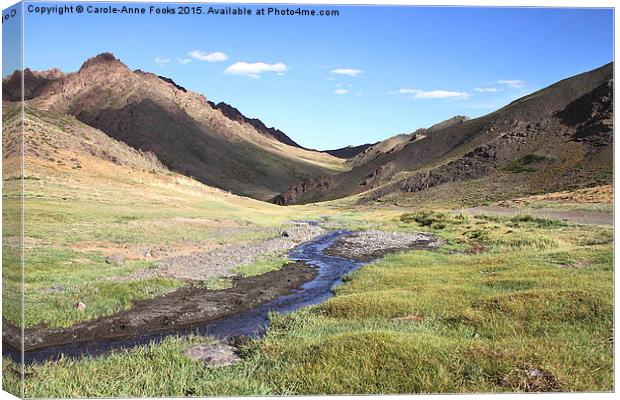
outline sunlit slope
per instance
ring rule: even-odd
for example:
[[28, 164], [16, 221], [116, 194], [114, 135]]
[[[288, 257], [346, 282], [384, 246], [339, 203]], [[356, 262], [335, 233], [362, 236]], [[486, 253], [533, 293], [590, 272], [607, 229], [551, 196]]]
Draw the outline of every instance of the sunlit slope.
[[[255, 222], [277, 223], [283, 210], [271, 204], [231, 194], [226, 191], [210, 187], [190, 178], [168, 170], [153, 153], [140, 151], [112, 138], [100, 131], [82, 123], [73, 117], [27, 106], [25, 110], [25, 194], [27, 206], [56, 203], [59, 208], [66, 210], [73, 207], [79, 213], [85, 203], [99, 208], [97, 212], [105, 213], [112, 212], [112, 208], [121, 208], [137, 214], [148, 213], [150, 208], [155, 211], [208, 213], [212, 219], [230, 218]], [[11, 111], [9, 104], [4, 116], [10, 119], [18, 119], [18, 114]]]
[[513, 187], [511, 177], [505, 178], [505, 173], [516, 175], [520, 186], [527, 186], [526, 191], [517, 195], [556, 191], [608, 184], [611, 179], [613, 144], [613, 63], [569, 78], [520, 99], [497, 111], [482, 117], [441, 126], [424, 136], [400, 145], [385, 153], [380, 152], [370, 160], [344, 173], [333, 176], [319, 176], [297, 183], [274, 199], [278, 204], [303, 204], [341, 198], [362, 193], [366, 201], [376, 201], [389, 196], [421, 192], [441, 185], [468, 182], [479, 179], [505, 180], [507, 185], [501, 188], [506, 193]]
[[[171, 170], [193, 178], [205, 184], [238, 194], [260, 199], [268, 199], [298, 180], [322, 174], [331, 174], [345, 170], [344, 161], [328, 154], [308, 150], [281, 142], [289, 137], [280, 132], [278, 137], [271, 128], [259, 129], [247, 119], [231, 119], [200, 94], [192, 92], [176, 84], [170, 79], [139, 70], [133, 71], [108, 52], [87, 60], [77, 72], [66, 74], [51, 74], [47, 71], [29, 73], [36, 78], [28, 81], [34, 85], [29, 102], [39, 109], [49, 110], [62, 115], [70, 115], [81, 121], [134, 148], [154, 153], [162, 163]], [[2, 87], [10, 90], [12, 79], [6, 78]]]

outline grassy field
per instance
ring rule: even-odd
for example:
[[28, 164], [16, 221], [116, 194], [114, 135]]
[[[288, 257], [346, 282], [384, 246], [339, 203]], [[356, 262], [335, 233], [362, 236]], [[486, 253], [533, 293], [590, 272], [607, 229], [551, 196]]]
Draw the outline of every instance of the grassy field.
[[[255, 242], [279, 235], [278, 228], [283, 222], [296, 218], [317, 218], [317, 212], [311, 209], [298, 208], [284, 209], [278, 206], [233, 195], [170, 172], [127, 168], [83, 157], [79, 173], [64, 173], [56, 164], [39, 159], [29, 160], [30, 169], [25, 183], [25, 283], [25, 325], [29, 327], [40, 325], [52, 327], [70, 326], [76, 322], [111, 314], [130, 307], [133, 301], [157, 296], [186, 284], [178, 279], [156, 278], [139, 281], [123, 280], [134, 271], [155, 267], [158, 260], [168, 254], [182, 254], [213, 249], [226, 244]], [[20, 316], [19, 301], [4, 301], [2, 311], [6, 321], [18, 324]], [[239, 274], [250, 274], [276, 267], [274, 259], [265, 259], [252, 266], [243, 266]], [[8, 262], [4, 272], [5, 282], [21, 282], [19, 264]], [[19, 204], [5, 200], [5, 216], [16, 215]], [[18, 288], [7, 284], [5, 288], [5, 298], [18, 299]], [[17, 241], [5, 244], [5, 254], [16, 253], [19, 249]], [[79, 300], [88, 306], [84, 312], [76, 310], [74, 306]], [[17, 236], [6, 230], [12, 227], [7, 223], [4, 237]], [[122, 257], [122, 263], [110, 262], [110, 257]], [[97, 190], [92, 190], [93, 181], [97, 183]]]
[[[244, 362], [230, 367], [212, 368], [183, 356], [183, 349], [209, 338], [169, 338], [163, 343], [78, 361], [66, 360], [26, 368], [25, 393], [29, 397], [152, 396], [355, 393], [441, 393], [527, 391], [613, 391], [613, 230], [609, 227], [577, 225], [523, 215], [510, 218], [465, 215], [422, 210], [406, 214], [376, 210], [367, 214], [350, 212], [334, 221], [342, 226], [361, 227], [370, 224], [386, 229], [405, 231], [432, 231], [449, 242], [438, 251], [411, 251], [390, 255], [347, 276], [330, 301], [286, 315], [272, 315], [268, 335], [242, 348]], [[5, 387], [16, 388], [18, 377], [15, 364], [4, 359]]]
[[[212, 200], [198, 192], [195, 204], [171, 207], [163, 203], [157, 206], [143, 202], [132, 205], [108, 203], [78, 199], [68, 202], [44, 198], [27, 198], [25, 269], [25, 326], [46, 325], [52, 327], [68, 326], [76, 322], [110, 314], [130, 307], [134, 300], [151, 298], [184, 285], [183, 281], [166, 278], [155, 278], [138, 281], [123, 280], [122, 277], [138, 269], [154, 268], [158, 260], [156, 256], [146, 256], [161, 249], [173, 251], [195, 251], [206, 250], [226, 244], [258, 241], [277, 236], [279, 224], [299, 214], [293, 213], [279, 213], [278, 207], [251, 201], [250, 207]], [[257, 261], [255, 265], [239, 266], [239, 275], [250, 275], [276, 268], [282, 257], [275, 255]], [[5, 302], [4, 315], [8, 321], [18, 321], [19, 302]], [[76, 311], [73, 306], [78, 300], [88, 305], [84, 312]], [[125, 260], [119, 264], [108, 261], [111, 255], [122, 255]], [[312, 215], [300, 212], [299, 216]]]

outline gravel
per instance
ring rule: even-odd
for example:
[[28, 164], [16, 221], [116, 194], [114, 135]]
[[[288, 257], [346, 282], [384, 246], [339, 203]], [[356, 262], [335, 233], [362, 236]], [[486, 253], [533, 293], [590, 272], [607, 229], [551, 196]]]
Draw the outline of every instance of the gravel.
[[431, 249], [439, 247], [444, 241], [428, 233], [419, 232], [413, 233], [390, 232], [374, 230], [368, 230], [354, 233], [339, 239], [325, 252], [328, 254], [353, 259], [367, 261], [380, 257], [389, 252], [410, 249]]
[[285, 252], [299, 244], [311, 240], [324, 233], [324, 229], [311, 222], [299, 221], [292, 221], [281, 226], [278, 233], [278, 237], [271, 238], [257, 243], [237, 244], [229, 244], [210, 251], [196, 252], [189, 254], [164, 258], [156, 264], [156, 268], [138, 270], [117, 279], [122, 281], [142, 279], [153, 277], [167, 277], [195, 281], [202, 281], [217, 277], [230, 277], [235, 275], [233, 269], [238, 266], [251, 264], [262, 256]]

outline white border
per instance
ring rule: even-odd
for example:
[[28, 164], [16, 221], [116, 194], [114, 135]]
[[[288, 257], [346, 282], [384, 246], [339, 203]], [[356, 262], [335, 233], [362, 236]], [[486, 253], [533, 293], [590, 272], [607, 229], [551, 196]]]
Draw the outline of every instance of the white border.
[[[478, 0], [474, 1], [460, 0], [449, 0], [445, 1], [437, 0], [338, 0], [305, 0], [245, 0], [234, 2], [223, 0], [212, 0], [207, 2], [198, 0], [170, 1], [150, 1], [150, 3], [234, 3], [257, 4], [299, 4], [314, 5], [318, 4], [333, 5], [371, 5], [392, 6], [396, 5], [411, 6], [453, 6], [486, 7], [552, 7], [575, 8], [614, 8], [614, 26], [615, 28], [615, 2], [608, 0], [572, 0], [568, 1], [554, 0], [507, 0], [503, 1], [491, 0]], [[616, 399], [615, 393], [577, 393], [545, 394], [478, 394], [456, 395], [391, 395], [386, 397], [392, 400], [442, 399], [455, 398], [468, 400], [481, 399], [491, 399], [510, 400], [528, 398], [537, 400], [562, 399]], [[619, 178], [615, 172], [617, 164], [615, 156], [618, 145], [618, 140], [614, 140], [614, 189]], [[0, 8], [4, 9], [18, 2], [10, 0], [0, 0]], [[615, 55], [618, 44], [618, 33], [614, 28], [614, 53]], [[614, 382], [616, 386], [620, 381], [618, 368], [614, 369]], [[326, 396], [299, 396], [298, 399], [307, 399], [326, 398]], [[0, 392], [0, 399], [16, 398], [5, 392]], [[619, 226], [620, 216], [615, 212], [614, 219], [614, 226]], [[617, 297], [618, 291], [614, 274], [614, 301]], [[614, 366], [618, 355], [618, 346], [614, 346]], [[332, 399], [350, 398], [354, 396], [328, 396]], [[614, 261], [619, 254], [614, 240]], [[618, 120], [617, 113], [614, 113], [614, 127], [617, 126]], [[364, 398], [375, 399], [387, 396], [363, 396]], [[261, 397], [265, 399], [281, 400], [282, 397]], [[614, 305], [614, 321], [617, 321], [617, 309]], [[126, 0], [122, 2], [146, 2], [138, 0]], [[246, 399], [237, 397], [230, 397], [224, 399]], [[614, 89], [614, 104], [616, 104], [616, 93]], [[0, 29], [0, 51], [2, 33]], [[2, 161], [0, 156], [0, 171], [2, 166]], [[0, 208], [3, 201], [0, 196]], [[614, 210], [617, 204], [614, 198]], [[614, 63], [614, 72], [617, 67]], [[0, 232], [2, 227], [0, 220]]]

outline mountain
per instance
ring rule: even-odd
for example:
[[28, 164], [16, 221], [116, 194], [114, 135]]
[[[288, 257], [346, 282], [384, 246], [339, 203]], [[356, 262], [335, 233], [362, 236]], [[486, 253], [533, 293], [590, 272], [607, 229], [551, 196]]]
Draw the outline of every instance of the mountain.
[[330, 154], [336, 157], [345, 159], [349, 159], [354, 157], [364, 152], [369, 148], [376, 144], [376, 143], [372, 144], [364, 144], [356, 146], [352, 146], [352, 145], [337, 149], [329, 150], [324, 151], [325, 153]]
[[349, 171], [331, 176], [323, 175], [310, 178], [297, 183], [273, 199], [275, 203], [283, 205], [324, 201], [359, 194], [359, 201], [377, 201], [396, 194], [416, 193], [447, 184], [455, 185], [473, 180], [488, 179], [494, 183], [512, 179], [511, 186], [532, 193], [582, 187], [611, 181], [613, 148], [613, 63], [569, 78], [517, 100], [490, 114], [471, 120], [460, 117], [436, 125], [413, 140], [397, 139], [398, 144], [386, 152], [387, 145], [375, 154], [372, 146], [352, 160], [353, 168]]
[[[209, 103], [204, 96], [190, 91], [174, 83], [171, 79], [138, 70], [132, 71], [112, 54], [104, 53], [87, 60], [77, 72], [65, 74], [36, 73], [25, 69], [23, 79], [27, 82], [28, 106], [34, 109], [75, 117], [79, 121], [143, 152], [152, 154], [169, 169], [194, 178], [208, 185], [242, 195], [260, 199], [269, 199], [295, 182], [312, 176], [332, 174], [346, 170], [342, 160], [327, 154], [302, 149], [282, 133], [272, 128], [267, 128], [260, 121], [247, 118], [231, 107]], [[2, 81], [7, 100], [15, 100], [15, 83], [20, 76], [18, 72]]]
[[[61, 78], [64, 74], [57, 68], [46, 71], [32, 71], [28, 68], [23, 70], [24, 90], [24, 99], [27, 100], [31, 99], [37, 96], [40, 90], [52, 81]], [[21, 87], [22, 83], [22, 75], [21, 71], [15, 71], [13, 74], [4, 79], [2, 88], [3, 90], [2, 96], [3, 100], [12, 101], [21, 101], [22, 93]]]
[[213, 108], [222, 112], [223, 115], [234, 121], [236, 121], [242, 124], [246, 123], [252, 126], [260, 133], [268, 137], [271, 137], [285, 144], [299, 148], [304, 148], [298, 144], [281, 131], [273, 127], [267, 128], [261, 120], [254, 118], [249, 118], [245, 116], [236, 108], [226, 103], [222, 102], [216, 104], [212, 102], [208, 101], [209, 105]]
[[467, 120], [469, 118], [462, 116], [456, 116], [436, 124], [428, 128], [421, 128], [412, 133], [396, 135], [369, 146], [367, 148], [348, 160], [348, 163], [355, 167], [365, 164], [377, 158], [386, 153], [393, 152], [399, 150], [407, 143], [422, 139], [436, 131], [441, 129], [461, 123]]
[[[68, 115], [33, 107], [27, 102], [22, 112], [21, 103], [4, 102], [3, 112], [3, 152], [4, 184], [9, 185], [16, 183], [24, 185], [26, 207], [38, 207], [34, 203], [47, 208], [50, 201], [59, 214], [66, 210], [80, 210], [82, 218], [79, 223], [82, 228], [99, 230], [102, 223], [114, 223], [114, 218], [106, 222], [92, 217], [92, 207], [105, 208], [104, 215], [124, 215], [129, 211], [139, 213], [140, 217], [155, 224], [153, 230], [163, 221], [171, 222], [176, 218], [164, 219], [175, 215], [160, 214], [161, 209], [177, 210], [182, 213], [194, 210], [210, 213], [213, 222], [217, 225], [218, 218], [254, 218], [256, 214], [267, 212], [278, 213], [277, 206], [245, 197], [237, 196], [226, 191], [205, 185], [190, 178], [167, 169], [153, 153], [138, 150]], [[22, 160], [20, 137], [24, 140], [23, 166], [23, 180], [16, 179], [22, 175], [20, 167]]]
[[366, 163], [378, 157], [382, 154], [393, 151], [400, 146], [408, 142], [418, 140], [438, 129], [465, 121], [468, 117], [456, 116], [447, 120], [434, 125], [427, 129], [423, 128], [419, 129], [412, 133], [406, 134], [399, 134], [375, 143], [371, 143], [354, 146], [348, 146], [343, 148], [331, 150], [325, 150], [324, 152], [339, 158], [347, 159], [347, 164], [354, 166], [358, 166]]

